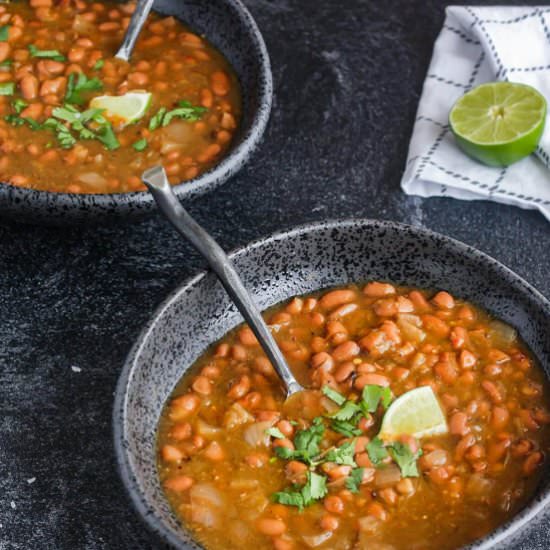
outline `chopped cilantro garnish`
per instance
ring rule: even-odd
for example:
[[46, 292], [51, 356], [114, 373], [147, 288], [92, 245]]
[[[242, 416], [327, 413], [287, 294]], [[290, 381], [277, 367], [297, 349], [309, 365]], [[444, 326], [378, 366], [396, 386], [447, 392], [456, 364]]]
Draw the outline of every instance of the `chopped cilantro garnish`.
[[331, 462], [342, 465], [357, 466], [354, 460], [355, 442], [353, 441], [349, 441], [334, 449], [331, 449], [324, 457], [326, 461]]
[[68, 103], [80, 105], [85, 101], [81, 94], [84, 92], [103, 90], [103, 84], [99, 78], [95, 77], [90, 79], [83, 73], [71, 73], [68, 78], [67, 87], [65, 98]]
[[8, 40], [9, 34], [9, 30], [10, 26], [6, 25], [2, 26], [0, 26], [0, 40], [1, 42], [5, 42]]
[[173, 118], [181, 118], [185, 120], [192, 121], [196, 121], [200, 119], [203, 113], [207, 111], [206, 107], [194, 106], [189, 102], [187, 101], [179, 101], [179, 108], [169, 111], [165, 114], [162, 123], [163, 126], [167, 126], [171, 122]]
[[346, 401], [344, 405], [340, 409], [334, 413], [330, 415], [330, 417], [337, 420], [346, 421], [350, 420], [359, 412], [361, 412], [361, 408], [358, 405], [351, 401]]
[[20, 126], [24, 124], [25, 124], [25, 119], [22, 118], [15, 114], [11, 114], [4, 116], [4, 120], [5, 120], [10, 124], [13, 126]]
[[[277, 439], [285, 439], [285, 438], [284, 434], [276, 427], [272, 427], [264, 431], [266, 434]], [[135, 145], [134, 143], [134, 147], [135, 149]]]
[[106, 148], [110, 150], [114, 150], [120, 147], [120, 144], [117, 138], [111, 125], [109, 124], [100, 127], [96, 136], [96, 138], [103, 143]]
[[308, 472], [306, 484], [301, 487], [295, 486], [275, 493], [272, 497], [275, 502], [286, 505], [298, 507], [300, 510], [318, 500], [324, 498], [328, 491], [326, 483], [327, 480], [325, 476], [317, 474], [314, 472]]
[[415, 453], [413, 453], [408, 445], [400, 442], [394, 442], [388, 446], [389, 452], [392, 457], [400, 468], [403, 477], [418, 477], [419, 475], [416, 461], [422, 454], [422, 450], [420, 449]]
[[375, 437], [366, 445], [366, 449], [370, 460], [375, 466], [379, 466], [382, 462], [385, 459], [389, 456], [383, 442], [379, 437]]
[[354, 468], [351, 472], [349, 477], [346, 480], [346, 488], [353, 493], [359, 493], [359, 487], [363, 479], [364, 468]]
[[0, 83], [0, 95], [6, 96], [7, 95], [13, 95], [15, 91], [15, 83], [13, 82], [2, 82], [4, 83]]
[[303, 453], [308, 461], [320, 453], [320, 445], [325, 429], [321, 418], [317, 417], [313, 421], [312, 425], [306, 429], [297, 431], [294, 440], [294, 444], [297, 451]]
[[97, 60], [93, 66], [94, 71], [95, 70], [99, 70], [102, 68], [103, 68], [105, 62], [103, 59], [99, 59], [98, 62]]
[[166, 107], [161, 107], [157, 113], [150, 119], [149, 126], [149, 130], [153, 131], [158, 128], [167, 126], [175, 118], [181, 118], [188, 121], [195, 121], [200, 119], [203, 114], [207, 111], [207, 108], [199, 106], [194, 106], [188, 101], [180, 101], [178, 104], [178, 108], [168, 111]]
[[1, 62], [0, 63], [0, 68], [6, 68], [10, 67], [13, 63], [13, 61], [8, 59]]
[[363, 432], [359, 429], [352, 423], [348, 421], [342, 421], [333, 419], [330, 426], [332, 430], [342, 434], [347, 437], [359, 436]]
[[340, 406], [341, 406], [346, 402], [346, 398], [343, 395], [326, 385], [324, 385], [321, 390], [323, 394], [324, 395], [333, 401]]
[[28, 103], [22, 99], [18, 98], [17, 97], [14, 101], [13, 99], [12, 105], [17, 114], [21, 113], [28, 105]]
[[153, 131], [162, 125], [163, 118], [167, 111], [166, 107], [161, 107], [157, 113], [150, 119], [149, 126], [149, 130]]
[[39, 50], [36, 46], [31, 44], [28, 48], [32, 57], [39, 58], [45, 58], [63, 62], [66, 61], [66, 57], [57, 50]]
[[384, 408], [387, 408], [391, 401], [392, 397], [390, 388], [376, 385], [367, 385], [363, 388], [362, 397], [362, 401], [365, 405], [366, 411], [372, 413], [376, 411], [380, 402], [382, 402]]

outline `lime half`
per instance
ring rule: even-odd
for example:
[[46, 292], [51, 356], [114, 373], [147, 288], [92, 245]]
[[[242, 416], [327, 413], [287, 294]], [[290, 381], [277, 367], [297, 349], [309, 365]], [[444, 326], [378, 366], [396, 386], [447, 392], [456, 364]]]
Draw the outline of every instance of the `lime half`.
[[392, 440], [401, 435], [409, 435], [419, 438], [447, 433], [448, 429], [445, 417], [431, 386], [423, 386], [400, 395], [390, 406], [384, 416], [379, 436], [385, 440]]
[[91, 108], [105, 109], [105, 116], [112, 121], [123, 125], [127, 125], [137, 121], [143, 117], [147, 111], [151, 103], [152, 93], [141, 91], [132, 91], [120, 96], [98, 96], [92, 99], [90, 103]]
[[460, 147], [470, 156], [490, 166], [507, 166], [531, 154], [535, 149], [543, 133], [547, 108], [545, 98], [535, 89], [527, 85], [509, 82], [493, 82], [478, 86], [461, 97], [451, 109], [449, 120], [451, 128]]

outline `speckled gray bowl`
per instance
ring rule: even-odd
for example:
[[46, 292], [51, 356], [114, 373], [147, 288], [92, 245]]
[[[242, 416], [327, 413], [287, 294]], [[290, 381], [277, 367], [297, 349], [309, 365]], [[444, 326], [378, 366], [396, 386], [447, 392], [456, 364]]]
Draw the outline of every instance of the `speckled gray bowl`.
[[[200, 34], [204, 34], [227, 58], [235, 70], [241, 84], [243, 99], [243, 118], [231, 149], [216, 167], [190, 181], [175, 186], [175, 191], [180, 200], [197, 196], [212, 190], [239, 171], [249, 158], [261, 140], [268, 121], [271, 108], [273, 89], [270, 62], [263, 38], [252, 16], [240, 0], [155, 0], [154, 10], [162, 14], [176, 16]], [[141, 218], [156, 210], [153, 198], [147, 191], [122, 194], [99, 194], [93, 195], [54, 193], [21, 188], [0, 183], [0, 216], [31, 223], [55, 225], [89, 222], [101, 222], [119, 219]]]
[[[262, 310], [295, 295], [332, 286], [372, 279], [390, 280], [398, 284], [447, 289], [455, 295], [474, 302], [516, 327], [548, 373], [550, 366], [550, 303], [531, 286], [498, 262], [470, 247], [446, 237], [413, 227], [389, 222], [360, 220], [314, 224], [263, 239], [233, 253], [231, 258]], [[124, 366], [116, 392], [114, 410], [114, 440], [121, 476], [135, 506], [150, 528], [171, 545], [181, 549], [197, 548], [186, 531], [179, 525], [162, 493], [155, 466], [156, 427], [162, 407], [179, 379], [208, 346], [242, 320], [213, 274], [202, 273], [187, 281], [164, 302], [137, 341]], [[526, 530], [534, 527], [550, 508], [550, 477], [547, 471], [532, 502], [510, 522], [470, 548], [511, 548]]]

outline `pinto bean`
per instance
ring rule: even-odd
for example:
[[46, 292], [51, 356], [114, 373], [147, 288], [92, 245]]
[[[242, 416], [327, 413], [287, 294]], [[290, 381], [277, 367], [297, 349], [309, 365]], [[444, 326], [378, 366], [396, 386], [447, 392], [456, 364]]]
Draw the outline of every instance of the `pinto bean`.
[[360, 350], [358, 344], [350, 340], [341, 344], [332, 351], [332, 358], [337, 362], [349, 361], [359, 354]]
[[264, 535], [271, 536], [277, 536], [281, 535], [285, 532], [287, 528], [285, 523], [282, 519], [268, 518], [260, 518], [256, 523], [256, 527], [259, 532]]
[[451, 418], [449, 424], [449, 429], [451, 434], [463, 436], [467, 434], [470, 430], [467, 424], [468, 419], [467, 415], [463, 412], [456, 412]]
[[349, 289], [337, 289], [339, 290], [334, 290], [327, 293], [322, 296], [319, 302], [322, 307], [329, 310], [333, 309], [338, 306], [354, 301], [356, 295], [354, 291]]
[[31, 100], [36, 98], [38, 94], [38, 79], [34, 75], [28, 74], [21, 79], [20, 84], [21, 92], [23, 97], [27, 100]]
[[0, 42], [0, 62], [2, 62], [6, 60], [10, 54], [11, 52], [11, 46], [6, 42]]
[[369, 283], [364, 287], [363, 292], [366, 296], [378, 298], [383, 297], [390, 295], [395, 295], [396, 291], [395, 287], [391, 284], [378, 282], [374, 281]]
[[391, 384], [389, 378], [383, 375], [373, 373], [371, 374], [365, 374], [358, 376], [355, 380], [354, 385], [358, 390], [362, 390], [366, 385], [378, 385], [383, 387], [387, 387]]

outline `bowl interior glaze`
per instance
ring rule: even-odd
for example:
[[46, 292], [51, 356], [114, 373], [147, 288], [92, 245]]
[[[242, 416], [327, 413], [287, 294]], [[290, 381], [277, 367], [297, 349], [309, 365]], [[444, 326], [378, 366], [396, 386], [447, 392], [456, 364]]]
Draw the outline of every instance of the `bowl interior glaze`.
[[[391, 222], [357, 220], [310, 225], [258, 241], [233, 253], [232, 258], [247, 287], [253, 294], [259, 306], [264, 309], [293, 296], [332, 286], [372, 279], [390, 280], [396, 284], [447, 290], [455, 295], [478, 304], [499, 318], [515, 326], [548, 374], [550, 366], [550, 303], [528, 284], [501, 264], [475, 249], [435, 233]], [[177, 548], [198, 548], [172, 514], [159, 484], [155, 462], [156, 427], [164, 404], [179, 379], [207, 347], [240, 322], [241, 318], [213, 274], [203, 273], [186, 282], [165, 301], [141, 336], [128, 357], [118, 384], [114, 413], [115, 444], [121, 475], [136, 507], [151, 529]], [[532, 517], [543, 511], [550, 498], [550, 479], [547, 471], [532, 502], [509, 523], [472, 547], [479, 548], [508, 548]]]
[[[183, 21], [199, 34], [204, 34], [209, 41], [225, 55], [234, 69], [240, 81], [243, 104], [243, 116], [231, 147], [218, 164], [193, 180], [174, 186], [175, 192], [180, 199], [187, 199], [206, 193], [225, 182], [242, 168], [260, 142], [267, 124], [271, 109], [273, 89], [270, 61], [262, 36], [250, 13], [239, 0], [156, 0], [152, 9], [163, 15], [172, 15]], [[133, 218], [138, 219], [157, 210], [154, 201], [148, 191], [116, 194], [78, 194], [56, 193], [16, 187], [0, 183], [0, 212], [5, 216], [30, 223], [60, 225], [83, 222], [94, 222]]]

